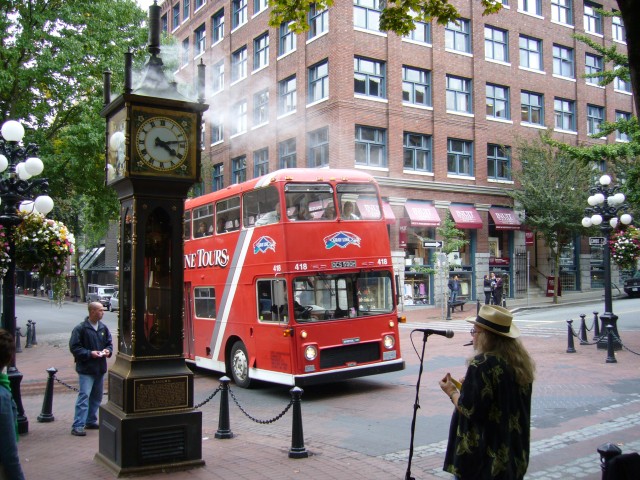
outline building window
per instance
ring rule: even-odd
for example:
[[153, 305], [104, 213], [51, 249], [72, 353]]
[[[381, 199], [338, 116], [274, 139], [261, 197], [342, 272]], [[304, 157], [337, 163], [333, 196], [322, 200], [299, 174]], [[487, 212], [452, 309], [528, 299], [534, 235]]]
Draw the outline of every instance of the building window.
[[379, 23], [382, 7], [384, 3], [384, 0], [354, 0], [354, 27], [375, 31], [379, 31]]
[[246, 156], [240, 156], [242, 157], [237, 157], [231, 160], [232, 170], [232, 178], [231, 180], [233, 184], [237, 183], [241, 183], [246, 181]]
[[568, 131], [576, 131], [575, 122], [575, 102], [573, 101], [559, 98], [555, 98], [554, 101], [555, 128]]
[[206, 48], [206, 31], [205, 24], [203, 24], [195, 30], [195, 55], [196, 57], [204, 52]]
[[269, 163], [268, 148], [264, 148], [254, 152], [254, 178], [267, 174], [269, 171]]
[[278, 113], [281, 115], [296, 111], [296, 76], [294, 75], [279, 82], [278, 91]]
[[455, 21], [449, 21], [445, 28], [445, 48], [459, 52], [467, 53], [471, 53], [471, 42], [470, 38], [471, 34], [471, 30], [470, 21], [466, 19], [460, 18]]
[[233, 105], [233, 121], [231, 135], [235, 135], [240, 134], [246, 132], [247, 128], [247, 100], [242, 100]]
[[235, 82], [247, 77], [247, 48], [248, 47], [244, 46], [232, 53], [231, 60], [231, 81]]
[[329, 97], [329, 84], [328, 65], [328, 61], [325, 60], [309, 68], [308, 81], [309, 81], [308, 98], [308, 103], [312, 103]]
[[247, 0], [232, 0], [232, 29], [237, 28], [247, 22]]
[[206, 0], [195, 0], [195, 9], [196, 11], [206, 3]]
[[453, 139], [448, 139], [447, 161], [449, 174], [457, 175], [470, 176], [473, 174], [473, 153], [472, 142], [468, 141]]
[[[631, 114], [627, 112], [620, 111], [616, 111], [615, 113], [615, 117], [616, 121], [624, 120], [628, 122], [631, 118]], [[630, 137], [627, 133], [621, 132], [618, 130], [616, 130], [616, 139], [621, 141], [628, 142], [630, 141]]]
[[254, 0], [254, 15], [255, 15], [266, 9], [268, 6], [268, 0]]
[[261, 125], [269, 121], [269, 93], [267, 88], [253, 95], [253, 122], [254, 126]]
[[281, 56], [296, 50], [296, 36], [295, 32], [291, 30], [292, 22], [288, 23], [282, 23], [279, 28], [279, 55]]
[[619, 15], [619, 12], [614, 11], [617, 15], [612, 17], [612, 36], [613, 40], [622, 43], [626, 43], [626, 33], [624, 25], [622, 19]]
[[211, 119], [211, 143], [217, 143], [223, 141], [223, 136], [224, 132], [223, 127], [224, 124], [222, 116], [216, 116]]
[[224, 38], [224, 9], [221, 9], [215, 13], [212, 17], [212, 43], [214, 44], [220, 41]]
[[254, 48], [253, 69], [256, 70], [268, 66], [269, 62], [269, 37], [268, 33], [265, 33], [254, 39]]
[[587, 133], [590, 135], [595, 135], [599, 133], [601, 129], [601, 125], [604, 120], [604, 108], [599, 106], [587, 104]]
[[169, 23], [167, 14], [165, 13], [161, 18], [161, 29], [162, 33], [167, 34], [169, 29]]
[[356, 94], [381, 98], [386, 98], [385, 85], [385, 66], [384, 62], [358, 57], [354, 57], [354, 90]]
[[[627, 70], [625, 74], [624, 73], [625, 78], [621, 78], [620, 76], [614, 78], [614, 90], [631, 93], [631, 84], [629, 80], [629, 71]], [[617, 66], [613, 68], [614, 72], [620, 68]]]
[[224, 186], [223, 175], [224, 177], [224, 167], [222, 163], [220, 163], [213, 166], [212, 181], [212, 191], [216, 191], [221, 190]]
[[172, 24], [173, 30], [177, 29], [179, 27], [180, 23], [180, 5], [181, 4], [177, 3], [172, 7]]
[[553, 44], [553, 74], [564, 77], [571, 78], [575, 78], [574, 67], [574, 56], [573, 49], [561, 45]]
[[307, 137], [308, 155], [308, 166], [312, 168], [317, 167], [329, 166], [329, 140], [328, 135], [329, 131], [328, 127], [324, 127], [308, 133]]
[[181, 49], [182, 57], [181, 66], [183, 67], [188, 65], [189, 63], [189, 56], [190, 44], [189, 39], [188, 37], [183, 40]]
[[594, 85], [598, 85], [602, 80], [601, 74], [603, 71], [603, 57], [594, 54], [586, 53], [585, 56], [585, 75], [594, 75], [586, 78], [586, 83]]
[[509, 62], [508, 47], [508, 31], [489, 26], [485, 26], [484, 30], [485, 46], [485, 58], [497, 61], [505, 62]]
[[551, 16], [553, 21], [564, 24], [569, 25], [573, 25], [573, 19], [572, 4], [573, 0], [551, 0]]
[[278, 147], [279, 155], [279, 168], [295, 168], [297, 163], [296, 144], [296, 137], [289, 139], [285, 140], [279, 143]]
[[521, 91], [521, 122], [537, 125], [544, 125], [544, 98], [542, 94], [524, 91]]
[[356, 125], [355, 132], [355, 161], [356, 165], [363, 165], [373, 167], [387, 167], [386, 152], [386, 131], [383, 129]]
[[536, 15], [541, 16], [542, 14], [542, 4], [541, 0], [518, 0], [518, 10], [532, 15]]
[[589, 33], [597, 34], [601, 35], [603, 32], [603, 22], [602, 15], [596, 10], [602, 8], [602, 6], [588, 2], [584, 2], [584, 30]]
[[418, 171], [423, 172], [432, 172], [432, 137], [428, 135], [404, 132], [404, 151], [403, 166], [404, 170]]
[[488, 178], [500, 180], [511, 180], [511, 148], [507, 146], [503, 146], [491, 144], [487, 144], [487, 174]]
[[423, 106], [431, 106], [431, 72], [427, 70], [403, 66], [403, 81], [402, 88], [403, 102]]
[[490, 84], [486, 84], [486, 115], [488, 117], [506, 120], [510, 119], [510, 112], [509, 89], [508, 87]]
[[185, 20], [189, 18], [190, 14], [190, 4], [191, 0], [183, 0], [183, 19]]
[[430, 23], [414, 20], [415, 29], [413, 30], [407, 35], [404, 38], [415, 42], [427, 44], [431, 44], [431, 25]]
[[446, 107], [448, 111], [467, 113], [473, 113], [472, 106], [472, 81], [469, 79], [447, 75], [446, 80]]
[[220, 60], [219, 62], [213, 65], [212, 70], [212, 85], [213, 93], [221, 92], [224, 88], [224, 60]]
[[314, 38], [323, 33], [328, 31], [329, 25], [329, 17], [327, 9], [319, 10], [318, 11], [317, 6], [314, 2], [310, 7], [309, 14], [309, 24], [308, 39]]
[[520, 58], [520, 66], [525, 68], [543, 71], [542, 56], [542, 40], [521, 35], [519, 40]]

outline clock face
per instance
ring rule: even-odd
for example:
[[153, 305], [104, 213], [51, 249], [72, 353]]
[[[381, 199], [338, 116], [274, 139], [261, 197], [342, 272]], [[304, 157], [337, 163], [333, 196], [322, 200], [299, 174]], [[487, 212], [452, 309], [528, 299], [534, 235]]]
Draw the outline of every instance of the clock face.
[[188, 135], [181, 123], [168, 117], [160, 116], [153, 116], [145, 120], [136, 131], [135, 143], [140, 160], [152, 169], [159, 171], [171, 171], [179, 167], [187, 160], [190, 148]]

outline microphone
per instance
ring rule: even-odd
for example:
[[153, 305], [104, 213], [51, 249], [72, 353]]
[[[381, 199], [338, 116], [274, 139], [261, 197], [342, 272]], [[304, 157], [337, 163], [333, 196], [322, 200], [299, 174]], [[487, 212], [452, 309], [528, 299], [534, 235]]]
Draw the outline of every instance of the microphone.
[[433, 334], [443, 336], [447, 338], [451, 338], [454, 336], [454, 332], [452, 330], [446, 329], [448, 330], [425, 329], [414, 329], [414, 331], [422, 332], [426, 334], [427, 335], [431, 335]]

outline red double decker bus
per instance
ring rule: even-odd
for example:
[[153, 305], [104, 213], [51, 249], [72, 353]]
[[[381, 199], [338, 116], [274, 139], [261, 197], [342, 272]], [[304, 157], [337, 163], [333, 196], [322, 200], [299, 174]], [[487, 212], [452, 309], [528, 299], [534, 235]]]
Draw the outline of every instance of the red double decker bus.
[[200, 367], [226, 373], [238, 386], [248, 387], [252, 379], [299, 386], [401, 370], [404, 366], [400, 351], [394, 277], [388, 235], [377, 184], [371, 176], [360, 171], [313, 169], [285, 169], [187, 201], [185, 205], [184, 236], [184, 299], [185, 357]]

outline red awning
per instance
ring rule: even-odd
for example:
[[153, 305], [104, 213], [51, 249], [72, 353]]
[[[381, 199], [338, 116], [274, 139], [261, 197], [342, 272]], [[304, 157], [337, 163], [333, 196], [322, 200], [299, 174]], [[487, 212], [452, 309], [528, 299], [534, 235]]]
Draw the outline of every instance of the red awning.
[[383, 213], [387, 224], [395, 224], [396, 218], [388, 202], [383, 201]]
[[496, 230], [520, 230], [520, 222], [514, 211], [510, 209], [504, 208], [490, 208], [489, 212], [495, 224]]
[[468, 205], [451, 205], [449, 208], [457, 228], [462, 229], [477, 229], [482, 228], [482, 220], [476, 209], [472, 206]]
[[381, 212], [376, 198], [358, 197], [356, 202], [360, 215], [362, 219], [376, 220], [381, 218]]
[[435, 227], [440, 226], [440, 218], [435, 207], [430, 203], [418, 201], [410, 201], [405, 202], [405, 209], [410, 220], [412, 226]]

